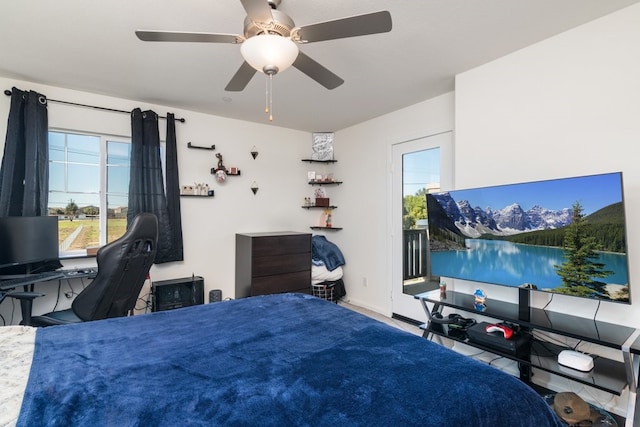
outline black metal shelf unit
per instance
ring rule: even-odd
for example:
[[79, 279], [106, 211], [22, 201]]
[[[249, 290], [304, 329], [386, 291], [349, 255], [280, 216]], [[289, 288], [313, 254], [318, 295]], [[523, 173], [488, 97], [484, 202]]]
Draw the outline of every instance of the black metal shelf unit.
[[[449, 291], [442, 293], [438, 291], [430, 291], [415, 296], [421, 303], [429, 319], [436, 313], [441, 313], [444, 307], [491, 318], [519, 326], [524, 332], [530, 335], [530, 346], [525, 354], [515, 354], [501, 351], [495, 347], [469, 340], [468, 336], [454, 329], [438, 323], [431, 322], [421, 325], [425, 337], [432, 335], [444, 337], [517, 361], [520, 368], [521, 378], [526, 381], [531, 378], [531, 373], [525, 371], [536, 368], [620, 396], [627, 386], [635, 394], [637, 380], [634, 361], [640, 354], [640, 341], [636, 328], [529, 307], [528, 312], [523, 313], [520, 304], [494, 300], [488, 301], [480, 313], [474, 307], [475, 299], [473, 295]], [[583, 372], [564, 367], [557, 362], [557, 356], [563, 350], [572, 349], [549, 341], [534, 332], [546, 332], [592, 343], [621, 351], [623, 362], [598, 356], [594, 356], [594, 369], [589, 372]], [[432, 304], [431, 310], [427, 304]], [[635, 405], [635, 401], [628, 403]]]

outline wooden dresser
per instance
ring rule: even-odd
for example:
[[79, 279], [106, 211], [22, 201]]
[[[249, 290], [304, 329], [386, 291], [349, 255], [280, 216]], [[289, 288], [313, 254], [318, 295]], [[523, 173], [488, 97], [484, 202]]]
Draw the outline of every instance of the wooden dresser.
[[263, 233], [250, 233], [236, 234], [235, 298], [277, 293], [292, 292], [298, 292], [311, 293], [311, 234], [294, 232], [267, 232]]

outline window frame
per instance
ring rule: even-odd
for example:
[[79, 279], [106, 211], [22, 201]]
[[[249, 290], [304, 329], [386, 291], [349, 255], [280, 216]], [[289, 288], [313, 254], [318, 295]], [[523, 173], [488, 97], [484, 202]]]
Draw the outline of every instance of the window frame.
[[[99, 179], [97, 192], [99, 207], [99, 247], [103, 246], [107, 243], [108, 235], [107, 221], [108, 219], [108, 201], [110, 193], [108, 191], [108, 143], [113, 142], [118, 143], [131, 144], [131, 137], [85, 131], [55, 128], [48, 128], [49, 133], [57, 133], [67, 135], [74, 135], [90, 137], [94, 137], [99, 139], [98, 152], [98, 165], [99, 169], [98, 173]], [[95, 255], [86, 248], [68, 251], [61, 251], [59, 255], [60, 259], [81, 258], [89, 257]], [[69, 192], [67, 184], [68, 171], [65, 166], [65, 188], [63, 193], [72, 195], [75, 194], [87, 194], [96, 195], [94, 191], [88, 192]], [[69, 160], [65, 156], [65, 160], [49, 160], [49, 164], [58, 163], [69, 164]], [[49, 189], [49, 195], [53, 192], [59, 192]], [[52, 176], [48, 176], [49, 184]], [[164, 167], [164, 156], [162, 156], [163, 164]], [[47, 208], [51, 209], [49, 202]], [[161, 144], [161, 152], [164, 153]]]

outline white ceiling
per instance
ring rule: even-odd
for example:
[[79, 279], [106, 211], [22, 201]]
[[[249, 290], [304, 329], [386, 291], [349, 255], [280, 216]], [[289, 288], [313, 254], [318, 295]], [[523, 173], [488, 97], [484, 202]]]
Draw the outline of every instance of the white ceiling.
[[[313, 0], [282, 0], [279, 10], [289, 15], [299, 26], [382, 10], [390, 10], [394, 28], [388, 33], [313, 43], [302, 46], [301, 50], [345, 80], [344, 85], [328, 91], [293, 67], [274, 77], [273, 125], [308, 131], [335, 131], [453, 90], [455, 75], [514, 51], [640, 1], [636, 0]], [[136, 29], [208, 32], [242, 34], [245, 12], [239, 0], [13, 0], [0, 3], [0, 76], [135, 100], [261, 123], [270, 123], [264, 111], [265, 77], [258, 72], [243, 92], [224, 92], [225, 87], [242, 62], [239, 45], [192, 43], [144, 43], [133, 34]]]

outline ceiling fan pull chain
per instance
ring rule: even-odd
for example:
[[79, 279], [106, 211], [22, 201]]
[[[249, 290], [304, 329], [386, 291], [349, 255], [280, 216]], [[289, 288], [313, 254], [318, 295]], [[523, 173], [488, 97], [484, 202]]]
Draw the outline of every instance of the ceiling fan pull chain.
[[270, 74], [269, 77], [269, 83], [268, 81], [269, 87], [269, 91], [268, 89], [269, 94], [269, 98], [268, 103], [269, 101], [269, 108], [268, 106], [269, 112], [269, 121], [273, 120], [272, 110], [272, 106], [273, 86], [273, 74]]
[[267, 75], [265, 75], [266, 79], [265, 80], [265, 113], [269, 113], [270, 108], [269, 107], [269, 76]]

